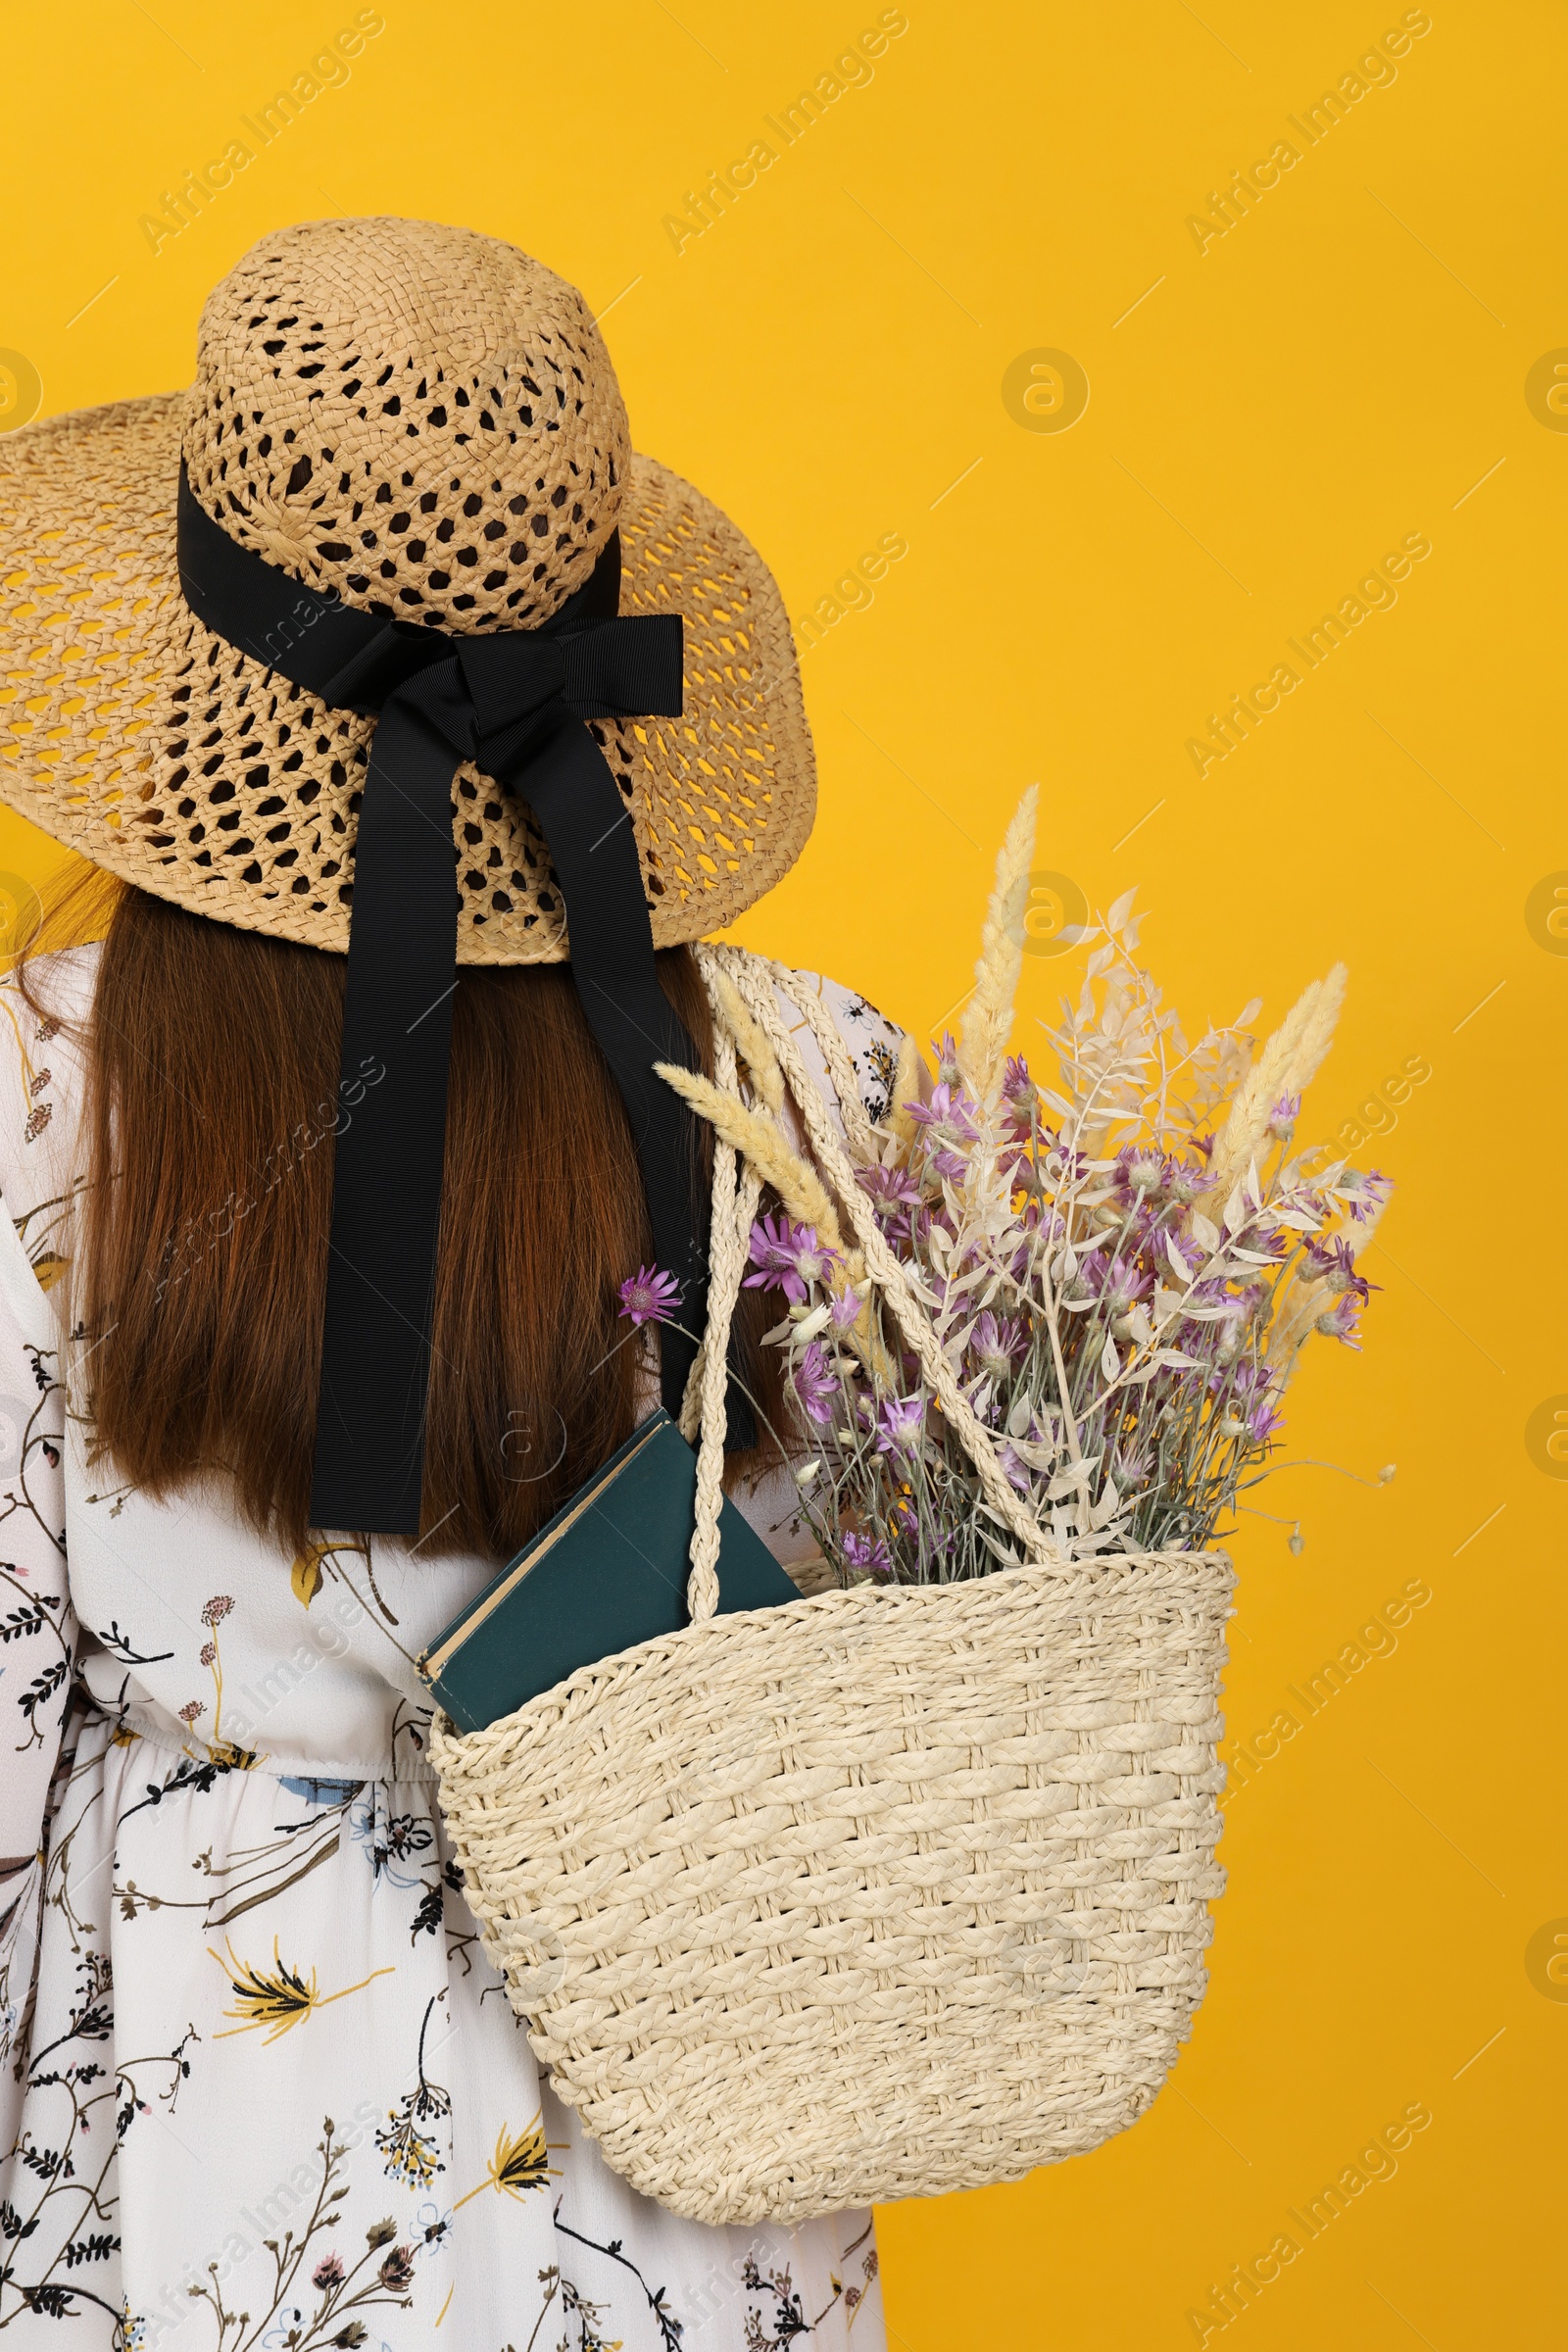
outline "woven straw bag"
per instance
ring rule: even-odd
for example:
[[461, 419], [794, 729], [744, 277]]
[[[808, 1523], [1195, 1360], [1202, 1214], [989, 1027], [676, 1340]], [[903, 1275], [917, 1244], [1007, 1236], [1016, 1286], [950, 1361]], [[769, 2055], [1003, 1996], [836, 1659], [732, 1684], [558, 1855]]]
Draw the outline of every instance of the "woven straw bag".
[[[702, 1437], [688, 1628], [590, 1666], [482, 1732], [462, 1736], [438, 1716], [431, 1744], [444, 1807], [483, 1939], [559, 2094], [632, 2185], [682, 2215], [709, 2223], [798, 2220], [867, 2202], [986, 2185], [1092, 2147], [1144, 2112], [1168, 2073], [1203, 1988], [1208, 1901], [1220, 1892], [1216, 1706], [1233, 1575], [1222, 1554], [1110, 1555], [1072, 1564], [1047, 1555], [1031, 1520], [1030, 1563], [959, 1586], [833, 1589], [777, 1609], [714, 1616], [725, 1344], [759, 1185], [716, 1147], [710, 1330], [699, 1369]], [[710, 987], [722, 969], [768, 1034], [809, 1136], [906, 1339], [924, 1356], [919, 1307], [902, 1284], [777, 1004], [781, 988], [817, 1031], [853, 1136], [852, 1071], [823, 1011], [779, 969], [728, 950], [701, 952]], [[948, 1376], [945, 1397], [991, 1497], [989, 1442]], [[734, 1051], [719, 1033], [717, 1079], [734, 1085]]]

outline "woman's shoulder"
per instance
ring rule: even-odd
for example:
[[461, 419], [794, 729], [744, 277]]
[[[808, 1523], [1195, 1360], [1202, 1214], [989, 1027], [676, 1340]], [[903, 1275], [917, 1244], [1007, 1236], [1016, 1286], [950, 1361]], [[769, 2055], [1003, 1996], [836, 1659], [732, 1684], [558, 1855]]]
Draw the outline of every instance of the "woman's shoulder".
[[779, 990], [784, 1021], [801, 1048], [809, 1069], [831, 1099], [836, 1093], [808, 1014], [794, 998], [813, 996], [827, 1013], [845, 1047], [856, 1073], [860, 1100], [873, 1124], [883, 1120], [893, 1100], [904, 1031], [861, 993], [824, 974], [796, 969], [790, 973], [791, 991]]

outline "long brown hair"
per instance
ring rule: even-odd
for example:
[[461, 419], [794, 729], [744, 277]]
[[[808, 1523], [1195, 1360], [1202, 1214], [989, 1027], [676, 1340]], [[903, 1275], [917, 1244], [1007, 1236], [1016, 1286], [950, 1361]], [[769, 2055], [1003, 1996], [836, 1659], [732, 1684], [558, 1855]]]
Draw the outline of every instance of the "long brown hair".
[[[104, 941], [86, 1048], [87, 1187], [70, 1307], [92, 1341], [89, 1401], [98, 1446], [122, 1478], [159, 1496], [215, 1468], [229, 1474], [245, 1519], [296, 1552], [306, 1544], [329, 1215], [345, 959], [217, 923], [128, 887], [119, 894]], [[639, 1344], [619, 1309], [618, 1285], [654, 1252], [627, 1117], [564, 965], [464, 967], [455, 1001], [441, 1239], [436, 1281], [420, 1550], [506, 1556], [518, 1547], [634, 1427]], [[768, 1314], [758, 1292], [742, 1292], [735, 1369], [778, 1426], [774, 1353], [756, 1345]], [[711, 1028], [705, 989], [688, 950], [660, 954], [660, 980], [710, 1069]]]

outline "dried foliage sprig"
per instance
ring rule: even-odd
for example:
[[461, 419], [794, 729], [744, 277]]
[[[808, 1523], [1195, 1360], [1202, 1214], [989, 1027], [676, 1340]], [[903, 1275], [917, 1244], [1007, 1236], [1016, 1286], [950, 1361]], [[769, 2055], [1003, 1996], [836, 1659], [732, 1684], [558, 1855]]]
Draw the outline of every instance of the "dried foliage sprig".
[[741, 1055], [748, 1066], [758, 1097], [776, 1119], [783, 1113], [786, 1096], [784, 1079], [772, 1048], [763, 1031], [743, 1003], [727, 973], [715, 961], [708, 975], [710, 987], [715, 992], [719, 1011]]
[[778, 1198], [788, 1217], [812, 1229], [822, 1248], [842, 1255], [842, 1243], [837, 1213], [815, 1168], [792, 1149], [770, 1117], [751, 1107], [705, 1077], [672, 1064], [656, 1063], [656, 1072], [711, 1124], [718, 1135], [744, 1155]]
[[982, 931], [981, 955], [976, 966], [976, 987], [963, 1017], [956, 1062], [964, 1084], [979, 1104], [990, 1104], [1000, 1091], [1021, 966], [1030, 869], [1034, 846], [1038, 790], [1032, 785], [1025, 793], [1010, 823], [998, 858], [995, 885]]
[[[786, 1351], [802, 1511], [843, 1580], [952, 1581], [1014, 1564], [1041, 1540], [1060, 1555], [1203, 1546], [1270, 1465], [1285, 1388], [1314, 1335], [1352, 1347], [1372, 1287], [1355, 1263], [1392, 1190], [1386, 1177], [1294, 1148], [1301, 1095], [1328, 1052], [1346, 990], [1343, 965], [1309, 986], [1256, 1054], [1250, 1031], [1258, 1004], [1191, 1040], [1137, 956], [1140, 922], [1129, 891], [1081, 934], [1091, 951], [1082, 991], [1042, 1027], [1052, 1070], [1038, 1083], [1022, 1055], [1006, 1059], [1035, 832], [1031, 793], [1004, 841], [961, 1043], [939, 1042], [934, 1076], [906, 1052], [884, 1123], [862, 1135], [834, 1184], [858, 1187], [866, 1251], [879, 1229], [892, 1253], [871, 1251], [899, 1298], [866, 1273], [865, 1250], [844, 1251], [843, 1220], [819, 1175], [781, 1133], [773, 1076], [792, 1056], [770, 1054], [764, 990], [719, 991], [719, 1009], [751, 1073], [751, 1104], [682, 1071], [664, 1073], [772, 1187], [782, 1210], [753, 1227], [751, 1282], [781, 1291], [786, 1314], [770, 1339]], [[973, 1458], [977, 1423], [989, 1460], [982, 1479]], [[911, 1299], [930, 1324], [909, 1326]]]

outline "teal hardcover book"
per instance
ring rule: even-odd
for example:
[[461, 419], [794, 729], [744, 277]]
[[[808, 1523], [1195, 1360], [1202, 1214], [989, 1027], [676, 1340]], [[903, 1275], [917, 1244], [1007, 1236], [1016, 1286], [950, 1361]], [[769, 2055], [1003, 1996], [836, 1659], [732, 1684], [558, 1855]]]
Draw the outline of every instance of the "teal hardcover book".
[[[418, 1669], [454, 1725], [465, 1733], [483, 1729], [587, 1664], [685, 1626], [690, 1544], [695, 1519], [697, 1458], [662, 1407], [649, 1417], [489, 1586], [452, 1621], [418, 1660]], [[726, 1613], [793, 1602], [801, 1592], [727, 1496], [720, 1509], [719, 1612]]]

